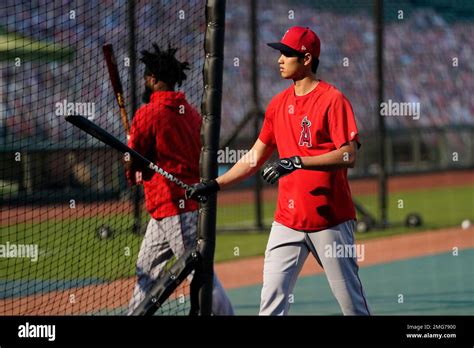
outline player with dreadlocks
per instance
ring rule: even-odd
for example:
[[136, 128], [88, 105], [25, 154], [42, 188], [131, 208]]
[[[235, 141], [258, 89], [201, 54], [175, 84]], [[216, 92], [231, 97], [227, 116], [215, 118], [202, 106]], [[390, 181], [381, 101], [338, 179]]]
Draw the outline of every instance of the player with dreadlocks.
[[[184, 93], [175, 91], [175, 85], [181, 86], [186, 77], [185, 70], [189, 69], [189, 63], [178, 61], [175, 57], [176, 49], [169, 46], [167, 50], [161, 50], [157, 44], [153, 44], [154, 52], [143, 50], [141, 61], [145, 66], [144, 80], [145, 91], [142, 99], [145, 104], [138, 109], [133, 120], [130, 133], [129, 146], [184, 182], [190, 184], [199, 180], [199, 170], [201, 115], [187, 102]], [[173, 256], [178, 258], [187, 250], [194, 247], [197, 239], [198, 203], [185, 199], [183, 190], [176, 184], [155, 173], [143, 168], [130, 161], [127, 166], [126, 175], [130, 185], [144, 184], [146, 208], [151, 216], [139, 253], [137, 264], [137, 281], [128, 310], [129, 315], [143, 301], [154, 282], [161, 274], [167, 263]], [[215, 315], [233, 315], [232, 306], [217, 277], [215, 276], [212, 308]]]

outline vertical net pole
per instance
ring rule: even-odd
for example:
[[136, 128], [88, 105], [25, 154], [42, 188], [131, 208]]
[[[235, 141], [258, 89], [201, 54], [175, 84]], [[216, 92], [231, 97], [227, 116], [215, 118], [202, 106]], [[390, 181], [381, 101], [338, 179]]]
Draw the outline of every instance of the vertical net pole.
[[[259, 97], [258, 80], [259, 82], [258, 69], [257, 36], [258, 30], [256, 0], [251, 0], [250, 4], [251, 8], [251, 15], [250, 17], [251, 21], [250, 25], [251, 29], [250, 33], [251, 35], [251, 71], [252, 93], [252, 111], [254, 114], [254, 134], [256, 140], [258, 138], [260, 126], [260, 119], [261, 111], [259, 105]], [[263, 228], [262, 215], [262, 183], [259, 175], [255, 175], [255, 206], [256, 226], [259, 230]]]
[[[135, 0], [128, 0], [128, 30], [129, 28], [128, 52], [130, 60], [130, 89], [131, 93], [130, 97], [131, 105], [131, 115], [134, 115], [138, 107], [136, 79], [136, 42], [135, 19]], [[141, 203], [140, 186], [137, 185], [132, 188], [133, 210], [133, 232], [139, 234], [141, 227]]]
[[376, 108], [377, 112], [378, 128], [379, 158], [379, 176], [378, 174], [379, 190], [380, 222], [385, 227], [387, 223], [387, 177], [385, 159], [385, 138], [386, 134], [385, 129], [385, 120], [380, 113], [380, 106], [383, 101], [383, 92], [384, 88], [383, 81], [383, 46], [384, 24], [383, 0], [375, 0], [374, 13], [376, 37], [376, 54], [377, 88], [377, 103]]
[[[201, 181], [205, 182], [217, 177], [218, 170], [217, 163], [217, 153], [219, 149], [220, 127], [222, 92], [225, 15], [225, 0], [208, 0], [206, 4], [206, 16], [207, 26], [205, 40], [204, 87], [204, 94], [202, 106], [203, 123], [201, 132], [202, 148], [200, 161]], [[200, 315], [210, 315], [212, 311], [213, 265], [215, 246], [217, 197], [213, 194], [200, 208], [198, 232], [198, 246], [203, 261], [198, 271], [200, 280], [198, 291]]]

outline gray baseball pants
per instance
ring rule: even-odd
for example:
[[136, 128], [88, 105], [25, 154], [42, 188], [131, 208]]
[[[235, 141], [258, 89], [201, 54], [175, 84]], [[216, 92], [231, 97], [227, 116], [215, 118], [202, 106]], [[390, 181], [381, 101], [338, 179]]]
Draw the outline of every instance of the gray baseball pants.
[[[344, 246], [355, 246], [353, 231], [356, 224], [352, 219], [331, 228], [317, 232], [307, 233], [291, 229], [277, 222], [273, 222], [265, 254], [264, 269], [264, 280], [261, 295], [260, 315], [288, 315], [293, 290], [298, 276], [309, 253], [313, 255], [324, 270], [331, 289], [339, 304], [344, 315], [371, 315], [362, 284], [358, 274], [357, 255], [350, 251], [356, 250]], [[347, 250], [346, 254], [336, 252], [342, 249]], [[335, 248], [339, 250], [331, 250]]]

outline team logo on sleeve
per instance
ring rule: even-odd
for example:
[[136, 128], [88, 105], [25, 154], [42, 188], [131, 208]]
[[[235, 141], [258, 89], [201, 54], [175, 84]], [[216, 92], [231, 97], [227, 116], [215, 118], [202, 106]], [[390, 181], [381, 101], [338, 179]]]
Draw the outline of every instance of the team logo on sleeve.
[[307, 116], [305, 116], [302, 121], [301, 123], [302, 129], [300, 138], [299, 142], [299, 146], [303, 146], [310, 147], [312, 146], [311, 135], [310, 129], [311, 123], [307, 118]]

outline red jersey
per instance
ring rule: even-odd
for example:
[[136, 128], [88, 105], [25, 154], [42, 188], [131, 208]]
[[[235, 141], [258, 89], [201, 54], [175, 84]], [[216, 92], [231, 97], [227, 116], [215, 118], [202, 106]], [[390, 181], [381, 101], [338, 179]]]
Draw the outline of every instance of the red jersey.
[[[304, 157], [321, 155], [332, 151], [353, 140], [359, 142], [357, 126], [351, 105], [342, 93], [333, 86], [321, 80], [313, 91], [303, 96], [295, 96], [293, 85], [273, 98], [268, 106], [259, 139], [268, 146], [276, 146], [281, 158], [296, 156]], [[297, 170], [279, 180], [278, 202], [274, 220], [292, 229], [308, 232], [323, 230], [334, 226], [347, 220], [355, 219], [355, 211], [347, 178], [347, 168], [331, 171]]]
[[[129, 146], [171, 174], [188, 184], [199, 182], [200, 134], [202, 119], [198, 112], [187, 102], [183, 93], [171, 91], [156, 91], [151, 96], [150, 103], [139, 108], [133, 120], [130, 133]], [[159, 219], [198, 209], [198, 203], [191, 200], [186, 200], [184, 190], [176, 184], [154, 172], [152, 177], [143, 180], [147, 212], [155, 219]]]

